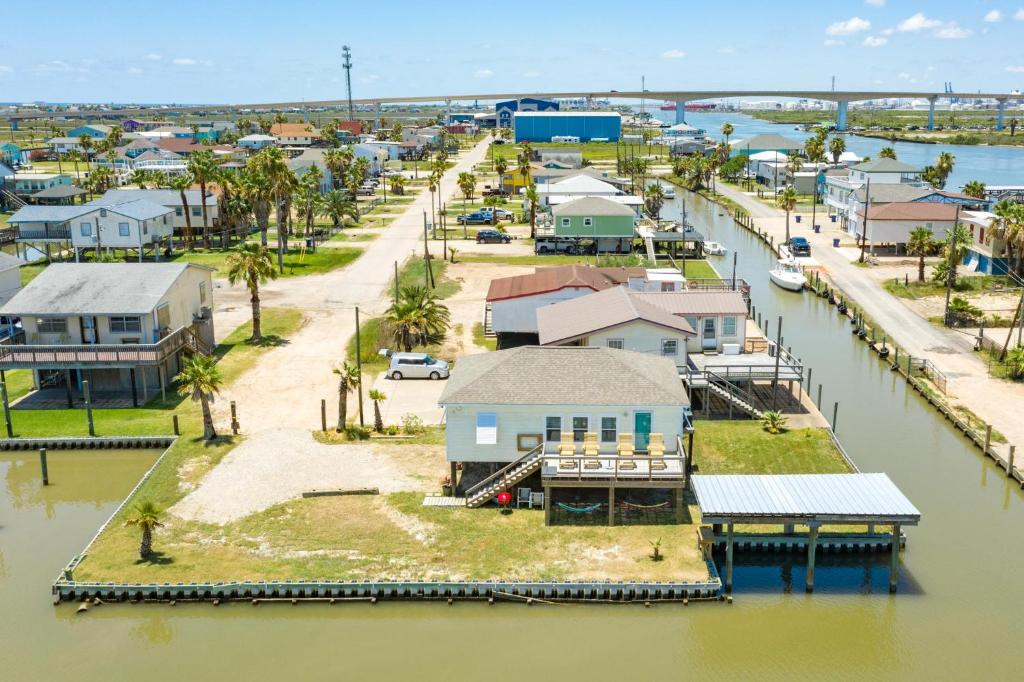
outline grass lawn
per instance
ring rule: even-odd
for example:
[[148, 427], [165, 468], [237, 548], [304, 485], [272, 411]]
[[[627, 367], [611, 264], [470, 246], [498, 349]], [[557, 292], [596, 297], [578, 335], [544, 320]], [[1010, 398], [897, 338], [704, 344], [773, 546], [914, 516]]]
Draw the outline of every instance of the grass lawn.
[[[363, 250], [357, 248], [331, 248], [304, 252], [299, 249], [290, 249], [284, 256], [284, 271], [281, 276], [285, 277], [321, 274], [346, 266], [360, 256]], [[185, 261], [216, 268], [215, 277], [227, 277], [225, 261], [230, 251], [196, 249], [195, 251], [177, 251], [172, 260]], [[276, 251], [273, 252], [273, 260], [276, 265]]]
[[474, 343], [478, 346], [486, 349], [490, 351], [496, 350], [497, 338], [495, 337], [486, 337], [484, 334], [483, 322], [476, 322], [473, 326], [472, 331]]
[[[941, 297], [945, 295], [946, 289], [945, 283], [937, 283], [927, 279], [923, 282], [911, 281], [905, 285], [903, 281], [894, 279], [884, 282], [885, 290], [897, 297], [908, 299], [917, 299], [929, 297]], [[1010, 284], [1007, 277], [1001, 276], [972, 275], [972, 276], [958, 276], [954, 291], [960, 293], [976, 293], [980, 294], [1007, 289]]]
[[768, 434], [757, 421], [700, 420], [696, 427], [694, 447], [694, 462], [701, 474], [745, 474], [845, 473], [850, 470], [824, 429], [810, 428], [789, 430], [777, 435]]
[[[195, 421], [197, 430], [201, 432], [197, 407], [187, 400], [180, 399], [173, 390], [168, 390], [167, 401], [162, 401], [158, 394], [145, 407], [117, 409], [93, 409], [96, 435], [101, 436], [126, 435], [163, 435], [172, 433], [172, 414], [177, 413], [182, 422]], [[266, 308], [262, 312], [264, 343], [258, 347], [248, 344], [246, 340], [251, 334], [251, 322], [241, 325], [217, 347], [215, 353], [225, 383], [230, 383], [254, 362], [256, 357], [266, 349], [281, 344], [302, 325], [302, 315], [298, 310]], [[11, 411], [15, 437], [70, 436], [88, 436], [88, 428], [85, 409], [21, 410], [16, 408]], [[31, 386], [31, 376], [26, 369], [6, 373], [11, 398], [25, 394]]]
[[[114, 520], [74, 573], [78, 580], [175, 582], [192, 580], [323, 579], [510, 579], [537, 580], [607, 578], [646, 580], [704, 579], [708, 573], [695, 545], [692, 526], [544, 526], [542, 511], [521, 509], [505, 514], [493, 507], [479, 509], [422, 507], [422, 493], [401, 492], [383, 496], [322, 497], [293, 500], [221, 527], [174, 519], [155, 533], [156, 561], [137, 561], [138, 532]], [[141, 493], [165, 506], [176, 500], [176, 473], [184, 462], [176, 459], [165, 460]], [[184, 448], [191, 457], [217, 460], [224, 453]], [[662, 539], [663, 561], [650, 560], [650, 540]]]
[[23, 265], [20, 267], [21, 283], [23, 287], [33, 280], [45, 268], [47, 264], [43, 262], [41, 263], [36, 263]]
[[[435, 284], [434, 291], [438, 298], [443, 299], [449, 298], [460, 290], [461, 285], [459, 281], [446, 277], [447, 261], [440, 259], [439, 255], [430, 261]], [[421, 258], [413, 258], [406, 261], [399, 272], [399, 286], [404, 287], [412, 285], [425, 286], [427, 276], [425, 261]], [[389, 293], [393, 292], [394, 284], [393, 277], [388, 288]]]
[[[595, 258], [591, 256], [546, 255], [509, 256], [486, 254], [468, 254], [456, 256], [457, 262], [481, 263], [527, 266], [533, 265], [548, 266], [573, 264], [588, 265], [595, 265]], [[707, 260], [685, 260], [686, 276], [690, 278], [716, 278], [721, 277]], [[603, 267], [614, 267], [626, 265], [641, 266], [644, 259], [637, 258], [635, 262], [627, 257], [618, 256], [598, 257], [596, 265]], [[681, 265], [683, 261], [676, 261]]]

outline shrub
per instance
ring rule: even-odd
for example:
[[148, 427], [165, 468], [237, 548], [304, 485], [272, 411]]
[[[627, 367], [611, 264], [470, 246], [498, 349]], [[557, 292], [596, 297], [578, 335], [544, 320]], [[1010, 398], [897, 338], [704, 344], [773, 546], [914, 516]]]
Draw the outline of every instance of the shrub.
[[786, 430], [787, 418], [778, 411], [766, 411], [761, 418], [761, 422], [763, 427], [768, 433], [775, 434], [781, 433]]
[[350, 424], [345, 427], [345, 435], [348, 440], [358, 440], [360, 441], [369, 439], [371, 434], [371, 430], [365, 427], [353, 424]]
[[402, 429], [403, 433], [409, 435], [418, 435], [423, 433], [425, 429], [421, 418], [416, 415], [409, 413], [411, 414], [406, 414], [401, 417]]
[[399, 427], [394, 424], [390, 424], [385, 427], [385, 433], [390, 436], [394, 436], [399, 434]]

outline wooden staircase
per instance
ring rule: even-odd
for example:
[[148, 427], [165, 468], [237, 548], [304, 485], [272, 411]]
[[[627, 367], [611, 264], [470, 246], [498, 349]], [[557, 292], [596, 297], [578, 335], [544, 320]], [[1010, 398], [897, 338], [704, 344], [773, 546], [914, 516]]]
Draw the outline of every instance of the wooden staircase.
[[709, 390], [718, 397], [752, 417], [758, 419], [765, 413], [754, 405], [755, 398], [751, 392], [742, 389], [727, 379], [713, 372], [705, 371], [705, 377]]
[[492, 307], [490, 303], [486, 303], [485, 306], [483, 324], [483, 332], [485, 337], [492, 338], [496, 336], [495, 332], [493, 331], [492, 320]]
[[540, 469], [543, 463], [544, 455], [544, 448], [542, 444], [467, 490], [465, 494], [466, 506], [476, 508], [486, 504], [500, 492], [507, 490]]

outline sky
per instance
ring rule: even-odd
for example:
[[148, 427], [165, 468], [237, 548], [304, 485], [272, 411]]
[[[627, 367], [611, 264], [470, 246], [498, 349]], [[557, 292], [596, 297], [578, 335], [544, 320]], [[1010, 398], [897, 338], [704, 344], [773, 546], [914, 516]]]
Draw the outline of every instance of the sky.
[[346, 97], [340, 46], [352, 46], [354, 98], [492, 92], [540, 92], [566, 90], [639, 90], [643, 75], [648, 89], [829, 89], [834, 75], [837, 89], [941, 91], [945, 82], [964, 92], [1024, 90], [1024, 1], [904, 0], [669, 2], [624, 2], [564, 0], [454, 3], [276, 0], [179, 0], [138, 5], [138, 9], [85, 11], [99, 6], [75, 0], [6, 3], [0, 22], [16, 28], [0, 31], [0, 101], [234, 103], [340, 99]]

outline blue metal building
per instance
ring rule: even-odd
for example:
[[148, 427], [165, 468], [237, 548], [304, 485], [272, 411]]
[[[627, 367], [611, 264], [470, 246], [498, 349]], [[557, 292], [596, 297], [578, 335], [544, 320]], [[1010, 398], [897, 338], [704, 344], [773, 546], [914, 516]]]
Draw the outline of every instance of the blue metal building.
[[621, 114], [614, 112], [590, 112], [573, 111], [569, 112], [518, 112], [513, 116], [515, 142], [551, 142], [553, 137], [578, 137], [581, 143], [597, 139], [614, 142], [619, 140], [621, 133]]
[[533, 98], [521, 98], [523, 99], [498, 102], [495, 106], [495, 110], [497, 117], [497, 124], [499, 128], [508, 128], [512, 127], [512, 121], [514, 113], [519, 112], [542, 111], [559, 111], [559, 105], [557, 102]]

